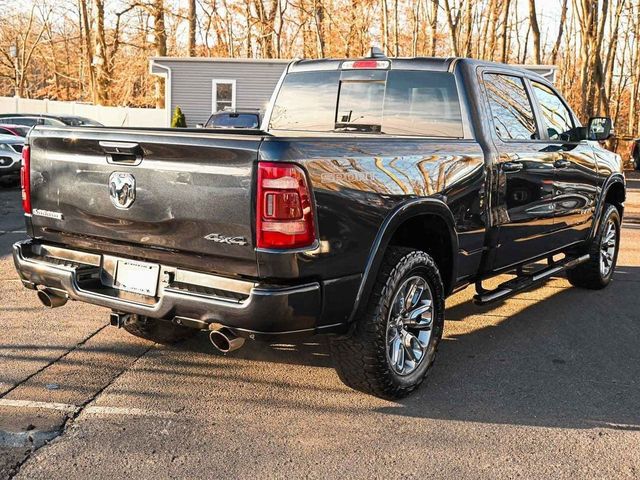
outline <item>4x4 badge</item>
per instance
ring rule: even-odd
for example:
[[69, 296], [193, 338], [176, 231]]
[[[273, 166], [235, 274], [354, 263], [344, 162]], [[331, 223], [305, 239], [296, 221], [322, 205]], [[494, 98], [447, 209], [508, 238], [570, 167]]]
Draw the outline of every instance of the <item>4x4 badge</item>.
[[134, 202], [136, 197], [135, 178], [130, 173], [113, 172], [109, 179], [109, 192], [111, 201], [114, 206], [119, 209], [128, 209]]
[[212, 233], [203, 237], [207, 240], [219, 243], [244, 246], [248, 244], [247, 240], [241, 236], [232, 237], [226, 236], [221, 235], [217, 233]]

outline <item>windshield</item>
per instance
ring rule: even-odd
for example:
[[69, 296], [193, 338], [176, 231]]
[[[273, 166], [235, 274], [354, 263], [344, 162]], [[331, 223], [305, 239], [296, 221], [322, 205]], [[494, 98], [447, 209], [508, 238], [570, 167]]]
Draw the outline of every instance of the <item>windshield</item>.
[[433, 71], [371, 70], [300, 72], [287, 74], [275, 102], [269, 126], [273, 130], [284, 130], [334, 132], [376, 133], [398, 135], [459, 138], [464, 137], [460, 106], [455, 79], [452, 73]]
[[244, 128], [255, 129], [259, 127], [259, 114], [239, 113], [221, 113], [212, 115], [205, 126], [207, 128]]

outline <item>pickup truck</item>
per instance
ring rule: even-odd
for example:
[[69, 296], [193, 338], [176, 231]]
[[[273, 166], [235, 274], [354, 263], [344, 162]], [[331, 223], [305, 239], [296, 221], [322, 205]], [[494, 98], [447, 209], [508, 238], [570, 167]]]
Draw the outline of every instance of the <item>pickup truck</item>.
[[[434, 361], [443, 330], [447, 295], [474, 284], [476, 304], [495, 303], [564, 271], [574, 286], [597, 290], [609, 285], [616, 265], [625, 196], [625, 183], [620, 158], [598, 144], [612, 134], [611, 119], [596, 116], [584, 127], [550, 81], [524, 69], [461, 58], [389, 58], [374, 54], [362, 59], [300, 60], [290, 64], [278, 84], [260, 130], [149, 129], [35, 126], [23, 154], [23, 201], [29, 240], [14, 244], [14, 260], [24, 286], [35, 290], [45, 306], [59, 307], [71, 299], [110, 308], [112, 324], [155, 342], [174, 342], [198, 331], [207, 331], [214, 346], [225, 353], [239, 348], [245, 340], [269, 340], [325, 333], [339, 377], [352, 388], [390, 399], [407, 395], [423, 381]], [[512, 274], [512, 278], [489, 290], [485, 281], [500, 274]]]

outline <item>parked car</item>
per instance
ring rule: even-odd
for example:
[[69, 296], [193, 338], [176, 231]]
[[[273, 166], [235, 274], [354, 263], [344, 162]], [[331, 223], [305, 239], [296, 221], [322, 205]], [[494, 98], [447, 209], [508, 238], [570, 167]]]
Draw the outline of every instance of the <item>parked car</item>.
[[214, 129], [225, 128], [260, 129], [260, 113], [255, 111], [224, 111], [212, 114], [208, 120], [204, 125], [204, 128], [212, 128]]
[[28, 114], [21, 114], [16, 113], [12, 114], [0, 114], [0, 123], [7, 124], [11, 124], [27, 126], [31, 127], [35, 125], [62, 126], [104, 126], [101, 124], [93, 120], [83, 117], [71, 115]]
[[[159, 128], [152, 134], [129, 128], [97, 130], [33, 128], [24, 157], [24, 206], [29, 239], [14, 245], [15, 264], [25, 287], [35, 290], [45, 306], [58, 307], [71, 298], [111, 309], [111, 323], [152, 341], [173, 342], [200, 330], [208, 332], [213, 345], [222, 352], [236, 350], [246, 340], [329, 334], [330, 350], [340, 378], [350, 387], [386, 398], [406, 396], [422, 382], [433, 364], [443, 332], [446, 296], [474, 284], [478, 305], [502, 300], [564, 271], [574, 286], [599, 290], [610, 283], [617, 259], [626, 188], [620, 156], [603, 149], [598, 142], [611, 135], [611, 119], [595, 117], [584, 128], [554, 85], [532, 72], [510, 66], [467, 59], [390, 59], [376, 54], [368, 59], [299, 60], [289, 65], [265, 115], [266, 130], [179, 131]], [[484, 281], [507, 271], [516, 277], [489, 291]]]
[[8, 134], [0, 134], [0, 183], [6, 184], [17, 181], [19, 177], [21, 165], [21, 154], [24, 143], [24, 138]]
[[22, 125], [6, 124], [0, 124], [0, 135], [11, 135], [18, 136], [24, 138], [27, 136], [29, 131], [31, 127]]

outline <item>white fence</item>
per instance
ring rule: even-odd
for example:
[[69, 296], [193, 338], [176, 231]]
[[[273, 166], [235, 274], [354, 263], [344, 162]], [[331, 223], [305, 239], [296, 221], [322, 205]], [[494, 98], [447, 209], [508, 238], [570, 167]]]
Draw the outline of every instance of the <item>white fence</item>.
[[0, 113], [43, 113], [76, 115], [89, 118], [108, 126], [155, 127], [168, 127], [168, 117], [165, 109], [119, 107], [109, 107], [78, 103], [47, 100], [38, 100], [13, 97], [0, 97]]

